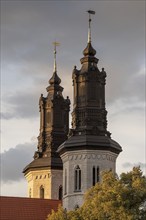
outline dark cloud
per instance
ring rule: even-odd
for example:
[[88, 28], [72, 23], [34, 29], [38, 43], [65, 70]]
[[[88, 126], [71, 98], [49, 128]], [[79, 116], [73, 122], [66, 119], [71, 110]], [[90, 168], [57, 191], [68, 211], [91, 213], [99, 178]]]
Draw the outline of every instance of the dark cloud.
[[124, 88], [123, 96], [127, 97], [128, 100], [128, 97], [134, 97], [138, 99], [140, 101], [146, 102], [145, 101], [145, 69], [143, 69], [143, 73], [141, 74], [138, 73], [142, 70], [139, 70], [135, 75], [131, 76], [125, 85]]
[[118, 117], [116, 116], [120, 117], [123, 113], [125, 116], [129, 114], [131, 115], [133, 114], [134, 116], [136, 112], [137, 116], [139, 115], [143, 117], [145, 116], [145, 109], [144, 100], [141, 101], [139, 98], [140, 97], [134, 97], [132, 96], [130, 97], [118, 99], [113, 102], [107, 104], [107, 108], [109, 112], [110, 117]]
[[5, 111], [6, 112], [2, 112], [1, 117], [3, 119], [20, 118], [32, 118], [39, 117], [39, 108], [38, 104], [39, 94], [36, 94], [31, 91], [30, 93], [29, 90], [26, 94], [26, 92], [19, 92], [9, 95], [6, 98], [5, 96], [4, 102], [8, 103], [9, 105]]
[[[99, 59], [99, 68], [104, 67], [107, 72], [106, 99], [108, 105], [126, 97], [127, 99], [137, 98], [144, 101], [144, 75], [134, 77], [139, 71], [145, 60], [145, 9], [143, 1], [2, 1], [1, 31], [2, 61], [2, 91], [6, 90], [7, 95], [4, 98], [4, 102], [11, 105], [12, 109], [2, 113], [2, 117], [9, 119], [13, 117], [26, 118], [37, 117], [38, 113], [38, 101], [40, 94], [44, 91], [47, 86], [47, 80], [51, 77], [53, 69], [53, 49], [52, 42], [55, 40], [60, 41], [61, 45], [58, 49], [57, 58], [59, 76], [62, 78], [62, 84], [65, 88], [64, 92], [65, 96], [68, 95], [72, 98], [72, 90], [71, 75], [74, 64], [80, 69], [80, 58], [83, 56], [81, 51], [86, 47], [88, 18], [86, 11], [93, 8], [97, 13], [93, 16], [92, 29], [92, 42], [93, 46], [97, 51], [97, 56]], [[32, 83], [32, 86], [26, 87], [28, 84]], [[37, 86], [37, 92], [33, 92]], [[43, 85], [41, 88], [37, 85]], [[20, 89], [22, 84], [23, 90]]]
[[1, 179], [4, 183], [5, 182], [17, 181], [23, 178], [23, 176], [22, 172], [24, 167], [33, 160], [32, 155], [33, 157], [33, 154], [36, 149], [36, 143], [23, 143], [25, 144], [20, 144], [18, 145], [14, 148], [10, 148], [9, 150], [2, 153], [1, 152], [0, 158], [1, 156]]
[[[144, 57], [144, 44], [145, 40], [144, 37], [145, 33], [144, 28], [145, 23], [144, 18], [144, 7], [142, 2], [134, 2], [130, 3], [130, 1], [125, 2], [105, 1], [100, 2], [94, 1], [68, 1], [45, 1], [41, 2], [37, 1], [21, 1], [23, 2], [16, 1], [3, 3], [3, 7], [2, 14], [2, 60], [8, 64], [13, 63], [18, 63], [28, 68], [33, 69], [33, 68], [40, 69], [48, 65], [53, 66], [53, 52], [52, 43], [55, 39], [62, 42], [57, 55], [59, 64], [66, 67], [72, 71], [72, 67], [76, 64], [79, 68], [80, 64], [79, 60], [82, 56], [82, 50], [85, 48], [87, 40], [87, 21], [88, 19], [86, 11], [87, 9], [92, 8], [96, 11], [96, 15], [93, 18], [92, 31], [93, 45], [97, 51], [97, 56], [100, 60], [101, 64], [105, 66], [116, 85], [112, 84], [114, 90], [116, 90], [115, 94], [119, 94], [118, 91], [119, 85], [122, 89], [122, 83], [125, 83], [128, 77], [134, 72]], [[38, 74], [43, 74], [38, 71], [32, 71], [31, 75]], [[20, 73], [25, 74], [25, 70]]]
[[[6, 120], [13, 118], [27, 118], [29, 119], [39, 117], [39, 98], [41, 93], [43, 93], [45, 98], [47, 95], [46, 88], [48, 85], [48, 81], [47, 77], [35, 77], [34, 79], [34, 83], [26, 89], [24, 88], [21, 89], [10, 93], [6, 93], [3, 97], [2, 101], [2, 105], [6, 107], [2, 107], [1, 119], [8, 119]], [[63, 76], [62, 83], [61, 85], [64, 87], [63, 95], [64, 97], [69, 96], [72, 101], [72, 90], [69, 85], [66, 88], [65, 84], [71, 83], [71, 78]], [[51, 78], [52, 74], [53, 73], [49, 74], [49, 78]]]
[[12, 114], [8, 112], [4, 113], [5, 112], [1, 112], [1, 119], [8, 120], [15, 117], [13, 113]]

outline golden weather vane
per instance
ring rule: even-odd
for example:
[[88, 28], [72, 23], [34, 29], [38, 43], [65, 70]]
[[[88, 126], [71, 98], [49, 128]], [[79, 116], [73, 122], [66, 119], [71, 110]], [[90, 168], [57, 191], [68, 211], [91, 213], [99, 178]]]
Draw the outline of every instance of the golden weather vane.
[[57, 67], [56, 58], [57, 50], [56, 52], [56, 47], [60, 45], [60, 43], [55, 41], [54, 43], [53, 41], [54, 49], [54, 72], [57, 72]]
[[89, 15], [89, 20], [88, 33], [88, 43], [91, 43], [91, 14], [93, 14], [94, 16], [95, 12], [96, 11], [90, 10], [87, 11]]

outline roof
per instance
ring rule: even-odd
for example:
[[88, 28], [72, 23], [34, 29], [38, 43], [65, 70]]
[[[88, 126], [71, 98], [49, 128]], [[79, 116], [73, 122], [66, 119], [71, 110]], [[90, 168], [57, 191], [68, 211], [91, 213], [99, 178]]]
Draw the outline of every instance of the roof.
[[53, 159], [48, 157], [45, 158], [44, 156], [43, 158], [39, 158], [35, 159], [23, 169], [23, 173], [24, 173], [28, 170], [33, 169], [39, 169], [50, 168], [50, 167], [54, 169], [62, 169], [62, 163], [61, 158], [56, 158], [54, 157]]
[[61, 201], [59, 200], [41, 199], [33, 198], [11, 197], [1, 196], [0, 199], [0, 219], [5, 220], [46, 220], [46, 219], [49, 213], [50, 214], [52, 209], [55, 211], [57, 211], [58, 205], [61, 204]]
[[60, 145], [57, 151], [61, 154], [64, 152], [68, 151], [89, 149], [90, 150], [106, 150], [117, 153], [118, 155], [122, 150], [121, 146], [117, 143], [117, 142], [106, 136], [88, 135], [73, 135], [75, 136], [71, 136], [70, 138]]

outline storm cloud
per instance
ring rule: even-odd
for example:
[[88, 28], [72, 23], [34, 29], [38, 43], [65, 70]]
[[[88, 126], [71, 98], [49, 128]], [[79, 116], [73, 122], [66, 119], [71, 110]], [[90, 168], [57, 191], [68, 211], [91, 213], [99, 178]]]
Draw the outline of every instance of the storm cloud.
[[26, 92], [22, 93], [23, 92], [19, 92], [14, 94], [13, 93], [5, 98], [5, 102], [6, 106], [3, 111], [1, 115], [2, 120], [3, 119], [7, 119], [8, 120], [12, 118], [35, 118], [39, 117], [39, 112], [38, 99], [38, 94]]
[[[21, 77], [23, 82], [40, 80], [46, 76], [47, 81], [52, 74], [53, 68], [53, 48], [52, 43], [55, 39], [61, 42], [61, 45], [58, 49], [57, 60], [58, 64], [59, 74], [64, 82], [66, 77], [71, 78], [72, 69], [75, 64], [80, 69], [80, 60], [83, 50], [86, 46], [87, 38], [87, 18], [86, 10], [92, 7], [96, 10], [96, 14], [93, 18], [92, 27], [92, 43], [97, 52], [97, 58], [99, 58], [99, 66], [100, 70], [104, 66], [107, 72], [107, 101], [111, 102], [123, 96], [129, 95], [141, 97], [144, 93], [142, 76], [134, 80], [133, 76], [139, 72], [143, 66], [145, 52], [144, 48], [145, 44], [144, 36], [145, 32], [144, 28], [145, 24], [143, 3], [135, 2], [130, 3], [130, 1], [125, 2], [119, 1], [91, 1], [77, 1], [79, 2], [72, 1], [68, 2], [64, 1], [43, 1], [43, 3], [39, 1], [19, 1], [7, 2], [2, 2], [3, 9], [2, 12], [2, 56], [3, 72], [5, 75], [6, 86], [11, 78], [17, 74], [17, 79]], [[71, 86], [71, 79], [68, 84], [65, 84], [67, 92]], [[19, 69], [15, 68], [15, 73], [11, 67], [15, 65], [19, 65]], [[21, 79], [18, 83], [22, 84]], [[12, 78], [12, 84], [14, 83]]]
[[36, 151], [36, 143], [33, 143], [29, 142], [31, 143], [26, 143], [17, 145], [15, 148], [11, 148], [8, 150], [2, 153], [1, 152], [0, 158], [1, 156], [1, 178], [2, 182], [9, 182], [18, 181], [23, 178], [23, 176], [22, 172], [25, 166], [33, 160], [33, 157], [32, 159], [35, 149]]

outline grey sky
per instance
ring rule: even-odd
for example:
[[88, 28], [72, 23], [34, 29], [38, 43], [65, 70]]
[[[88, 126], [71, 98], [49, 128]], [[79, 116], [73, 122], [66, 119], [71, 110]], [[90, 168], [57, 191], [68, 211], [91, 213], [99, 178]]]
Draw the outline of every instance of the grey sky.
[[[33, 136], [37, 137], [39, 132], [39, 114], [38, 101], [41, 93], [46, 94], [46, 88], [48, 85], [48, 81], [53, 72], [53, 47], [52, 42], [56, 40], [61, 43], [57, 50], [57, 56], [58, 74], [62, 80], [61, 84], [64, 88], [64, 96], [68, 95], [72, 101], [72, 74], [73, 66], [76, 65], [80, 69], [80, 59], [83, 55], [82, 52], [87, 43], [88, 20], [87, 9], [95, 10], [96, 12], [92, 19], [92, 44], [97, 52], [96, 56], [99, 60], [99, 70], [104, 66], [107, 73], [106, 98], [106, 104], [108, 112], [108, 127], [114, 139], [122, 145], [123, 151], [118, 160], [118, 170], [130, 168], [131, 165], [122, 167], [125, 163], [134, 164], [145, 163], [145, 152], [144, 148], [145, 144], [144, 132], [145, 124], [145, 111], [144, 107], [145, 101], [145, 1], [122, 1], [115, 1], [111, 0], [103, 1], [32, 1], [1, 1], [1, 67], [2, 119], [2, 149], [4, 161], [4, 180], [14, 180], [19, 178], [20, 166], [17, 170], [19, 160], [14, 161], [19, 155], [21, 168], [27, 159], [30, 162], [33, 155], [31, 147], [30, 153], [28, 144]], [[16, 170], [14, 177], [8, 172], [11, 165]], [[9, 185], [5, 185], [5, 191]]]
[[[99, 67], [105, 66], [108, 75], [107, 94], [107, 102], [113, 101], [123, 96], [135, 96], [140, 99], [144, 99], [144, 75], [137, 75], [144, 66], [145, 53], [144, 48], [145, 41], [144, 37], [145, 31], [144, 7], [144, 2], [130, 1], [77, 1], [21, 1], [4, 1], [2, 5], [2, 64], [4, 71], [2, 91], [6, 97], [10, 89], [16, 86], [16, 78], [17, 80], [17, 94], [12, 92], [11, 97], [16, 100], [20, 87], [22, 93], [26, 94], [24, 90], [28, 88], [30, 92], [41, 83], [44, 87], [39, 87], [36, 93], [38, 98], [42, 88], [44, 93], [47, 85], [47, 81], [51, 75], [53, 70], [53, 50], [52, 43], [55, 39], [61, 42], [61, 46], [58, 49], [58, 71], [64, 85], [66, 86], [65, 91], [72, 98], [71, 90], [66, 85], [65, 79], [68, 78], [71, 86], [71, 73], [74, 65], [80, 66], [79, 60], [82, 56], [82, 52], [86, 45], [87, 39], [87, 15], [86, 10], [92, 6], [96, 10], [96, 14], [93, 18], [92, 31], [92, 39], [94, 48], [96, 48], [99, 61]], [[18, 115], [20, 113], [16, 111]]]
[[18, 181], [23, 178], [23, 174], [22, 173], [23, 169], [26, 165], [27, 164], [32, 161], [34, 152], [36, 148], [36, 143], [33, 143], [29, 142], [31, 143], [26, 143], [17, 145], [15, 148], [11, 148], [7, 151], [3, 152], [1, 155], [1, 165], [2, 163], [1, 172], [2, 170], [1, 177], [2, 177], [1, 180], [6, 183], [7, 182]]

